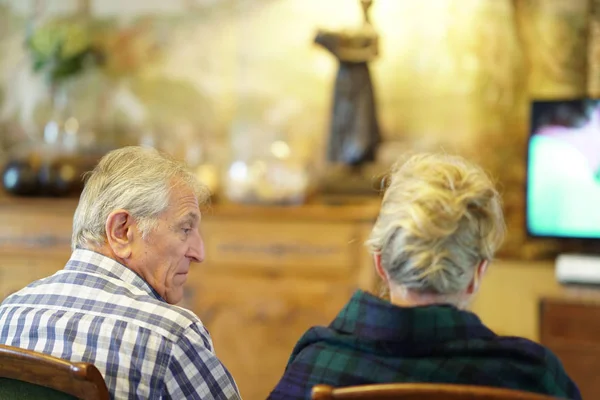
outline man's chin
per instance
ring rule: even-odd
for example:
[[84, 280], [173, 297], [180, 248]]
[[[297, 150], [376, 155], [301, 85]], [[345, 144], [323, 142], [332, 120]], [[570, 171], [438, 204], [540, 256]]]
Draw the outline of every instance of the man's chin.
[[174, 282], [173, 283], [177, 286], [181, 286], [186, 282], [188, 277], [188, 273], [182, 273], [180, 274], [176, 274], [174, 278], [173, 279]]
[[177, 288], [177, 289], [167, 292], [166, 299], [165, 297], [166, 302], [172, 305], [176, 305], [180, 303], [183, 299], [183, 288]]

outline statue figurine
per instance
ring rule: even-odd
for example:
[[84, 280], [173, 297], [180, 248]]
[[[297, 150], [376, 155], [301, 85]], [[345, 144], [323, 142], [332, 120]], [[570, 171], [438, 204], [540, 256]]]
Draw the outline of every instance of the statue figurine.
[[328, 160], [333, 163], [356, 167], [375, 159], [376, 151], [380, 141], [380, 132], [376, 112], [375, 100], [368, 62], [376, 58], [378, 54], [378, 35], [371, 24], [368, 13], [373, 0], [361, 0], [364, 17], [364, 24], [357, 29], [336, 31], [319, 30], [314, 41], [332, 53], [340, 62], [335, 84], [332, 115], [328, 148]]

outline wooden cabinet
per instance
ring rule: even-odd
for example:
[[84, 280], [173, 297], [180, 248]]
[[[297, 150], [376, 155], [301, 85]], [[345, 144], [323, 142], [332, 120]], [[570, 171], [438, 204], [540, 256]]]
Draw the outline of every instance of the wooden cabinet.
[[64, 266], [70, 255], [70, 244], [73, 214], [76, 204], [72, 201], [39, 201], [24, 199], [6, 199], [0, 198], [0, 299], [21, 288], [30, 282], [52, 274]]
[[371, 288], [374, 274], [370, 258], [363, 245], [377, 212], [377, 204], [367, 203], [353, 206], [331, 206], [316, 204], [299, 208], [278, 208], [223, 206], [205, 212], [202, 221], [206, 253], [205, 264], [197, 266], [190, 279], [189, 294], [186, 300], [207, 326], [213, 337], [217, 353], [235, 378], [245, 399], [265, 399], [281, 377], [294, 345], [303, 333], [312, 325], [327, 325], [347, 301], [356, 287]]
[[[244, 399], [251, 400], [264, 399], [279, 380], [295, 343], [310, 326], [328, 324], [347, 301], [357, 287], [372, 289], [376, 281], [371, 259], [363, 245], [378, 211], [378, 200], [366, 200], [355, 204], [330, 205], [318, 203], [297, 207], [246, 207], [235, 205], [217, 204], [203, 210], [201, 229], [205, 242], [206, 258], [203, 263], [192, 267], [182, 305], [198, 314], [211, 333], [217, 354], [234, 376]], [[70, 254], [72, 216], [77, 203], [73, 200], [0, 199], [0, 299], [32, 281], [51, 274], [63, 267]]]
[[572, 297], [543, 299], [541, 303], [540, 335], [542, 344], [550, 348], [561, 360], [567, 372], [577, 384], [584, 399], [596, 399], [600, 393], [600, 382], [597, 378], [600, 370], [600, 295], [595, 293], [590, 296], [582, 297]]
[[201, 317], [213, 336], [216, 352], [235, 378], [245, 399], [265, 399], [281, 377], [288, 359], [295, 344], [302, 334], [312, 325], [327, 325], [348, 299], [353, 289], [347, 281], [337, 282], [297, 278], [280, 278], [268, 276], [241, 276], [232, 277], [227, 274], [205, 274], [194, 287], [199, 290], [193, 307]]

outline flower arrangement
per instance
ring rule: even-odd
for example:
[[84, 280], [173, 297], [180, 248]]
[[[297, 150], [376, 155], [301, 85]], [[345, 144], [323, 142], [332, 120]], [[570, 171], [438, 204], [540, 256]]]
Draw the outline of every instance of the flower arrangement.
[[66, 79], [83, 71], [87, 66], [100, 63], [102, 56], [102, 52], [94, 46], [90, 30], [84, 23], [71, 20], [53, 20], [43, 25], [29, 31], [26, 40], [26, 47], [30, 54], [33, 70], [38, 73], [44, 73], [49, 84], [53, 86], [60, 83]]
[[[135, 142], [137, 133], [147, 121], [144, 101], [133, 90], [135, 82], [148, 75], [146, 71], [158, 66], [161, 53], [154, 30], [154, 19], [148, 17], [136, 20], [124, 27], [115, 19], [84, 18], [80, 16], [55, 18], [31, 23], [26, 33], [25, 48], [30, 60], [33, 72], [44, 77], [45, 85], [38, 85], [40, 93], [31, 97], [29, 130], [40, 140], [66, 149], [87, 148], [102, 146], [110, 147]], [[76, 120], [78, 129], [74, 130], [66, 122], [71, 119]]]
[[115, 79], [137, 73], [145, 66], [152, 64], [158, 59], [158, 47], [149, 34], [150, 24], [143, 21], [131, 27], [118, 29], [109, 21], [87, 20], [68, 18], [62, 18], [49, 21], [36, 27], [30, 28], [26, 38], [26, 47], [31, 57], [33, 70], [37, 73], [44, 73], [49, 85], [56, 85], [78, 74], [91, 67], [98, 67], [108, 76]]

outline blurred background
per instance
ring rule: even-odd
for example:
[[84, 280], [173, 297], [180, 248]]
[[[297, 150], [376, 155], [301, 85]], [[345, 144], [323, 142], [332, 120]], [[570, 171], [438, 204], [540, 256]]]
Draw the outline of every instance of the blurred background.
[[[62, 111], [63, 123], [72, 116], [70, 130], [77, 122], [79, 148], [133, 144], [152, 145], [172, 153], [195, 166], [207, 164], [211, 180], [222, 182], [221, 176], [235, 160], [256, 156], [274, 142], [283, 141], [301, 163], [310, 165], [313, 176], [326, 171], [325, 148], [337, 62], [335, 58], [312, 43], [317, 28], [338, 29], [359, 24], [363, 18], [358, 0], [293, 0], [83, 1], [4, 1], [0, 1], [0, 147], [6, 156], [16, 145], [58, 141], [47, 126]], [[370, 64], [383, 142], [378, 150], [375, 170], [383, 170], [406, 151], [443, 151], [462, 154], [484, 164], [501, 183], [511, 231], [507, 252], [523, 251], [522, 213], [528, 98], [533, 95], [566, 97], [584, 94], [595, 79], [588, 79], [590, 1], [428, 0], [422, 1], [376, 0], [370, 10], [371, 20], [380, 36], [379, 57]], [[69, 41], [55, 61], [52, 57], [52, 44], [62, 35]], [[93, 53], [99, 62], [82, 59], [72, 63], [73, 55]], [[60, 57], [68, 61], [61, 68]]]
[[[24, 265], [20, 274], [0, 270], [0, 297], [62, 264], [23, 258], [24, 251], [41, 247], [62, 261], [68, 256], [68, 240], [74, 200], [46, 198], [77, 197], [81, 174], [109, 149], [127, 145], [153, 146], [186, 161], [214, 191], [214, 213], [207, 220], [207, 264], [232, 267], [192, 283], [187, 302], [209, 327], [245, 398], [264, 398], [282, 371], [294, 342], [309, 325], [328, 322], [356, 284], [376, 290], [370, 262], [361, 245], [376, 214], [381, 177], [396, 159], [421, 150], [461, 154], [483, 165], [497, 181], [505, 203], [509, 236], [499, 255], [507, 263], [490, 273], [489, 284], [474, 307], [488, 325], [500, 332], [540, 340], [539, 301], [543, 295], [561, 293], [550, 262], [564, 243], [553, 239], [530, 239], [525, 232], [525, 192], [530, 100], [596, 98], [600, 90], [600, 0], [374, 0], [368, 14], [378, 37], [378, 54], [369, 64], [381, 137], [375, 156], [357, 167], [333, 164], [326, 157], [338, 60], [313, 42], [318, 29], [338, 31], [363, 26], [364, 17], [359, 0], [0, 0], [0, 163], [3, 167], [4, 201], [0, 203], [5, 231], [0, 231], [3, 264]], [[317, 278], [285, 277], [280, 265], [295, 273], [310, 269]], [[341, 266], [357, 262], [358, 281]], [[261, 355], [274, 352], [272, 363], [256, 364]], [[29, 229], [42, 219], [50, 228]], [[246, 341], [236, 342], [241, 329], [247, 329]], [[262, 241], [240, 248], [254, 238]], [[38, 202], [24, 197], [44, 197]], [[327, 265], [330, 277], [322, 278]], [[239, 259], [250, 265], [241, 269]]]

